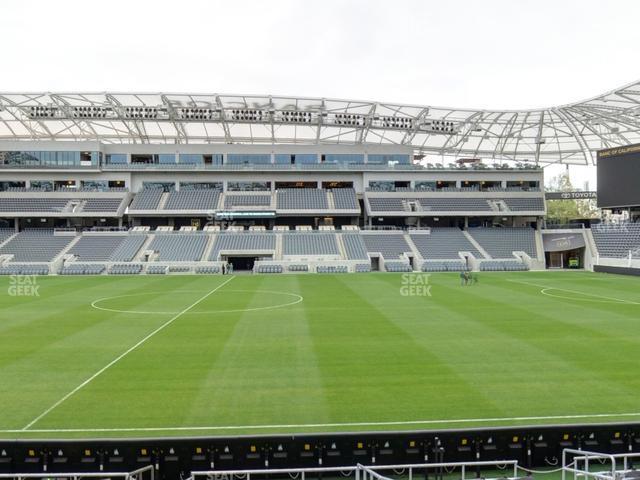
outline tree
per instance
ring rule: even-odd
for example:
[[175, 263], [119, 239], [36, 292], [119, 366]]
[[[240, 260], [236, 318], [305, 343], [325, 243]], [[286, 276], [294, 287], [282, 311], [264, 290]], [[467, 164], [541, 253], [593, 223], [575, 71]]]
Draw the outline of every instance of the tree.
[[[552, 223], [567, 223], [572, 220], [579, 219], [594, 218], [598, 218], [598, 209], [594, 200], [550, 200], [546, 202], [547, 206], [547, 219]], [[546, 186], [546, 190], [552, 192], [567, 192], [576, 190], [572, 184], [567, 171], [552, 178]]]

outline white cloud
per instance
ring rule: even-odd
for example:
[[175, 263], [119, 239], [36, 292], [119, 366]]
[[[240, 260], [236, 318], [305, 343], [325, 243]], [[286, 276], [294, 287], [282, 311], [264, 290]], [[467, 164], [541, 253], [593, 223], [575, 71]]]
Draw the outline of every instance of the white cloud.
[[527, 1], [499, 0], [442, 2], [420, 1], [325, 0], [141, 1], [112, 0], [108, 2], [25, 0], [0, 3], [0, 41], [3, 66], [3, 90], [145, 90], [271, 93], [356, 98], [467, 107], [498, 108], [541, 107], [578, 100], [631, 81], [639, 75], [635, 60], [640, 39], [640, 31], [635, 24], [640, 8], [638, 1]]

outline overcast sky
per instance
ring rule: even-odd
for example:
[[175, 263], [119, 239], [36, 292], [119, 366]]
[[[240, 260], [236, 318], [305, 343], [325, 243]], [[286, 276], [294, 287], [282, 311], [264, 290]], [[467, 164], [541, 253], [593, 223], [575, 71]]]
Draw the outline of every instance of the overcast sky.
[[0, 91], [159, 91], [227, 93], [282, 94], [372, 100], [457, 107], [510, 109], [544, 107], [585, 99], [640, 78], [639, 0], [474, 0], [413, 1], [409, 0], [255, 0], [171, 0], [112, 0], [104, 1], [0, 0], [0, 52], [2, 76]]

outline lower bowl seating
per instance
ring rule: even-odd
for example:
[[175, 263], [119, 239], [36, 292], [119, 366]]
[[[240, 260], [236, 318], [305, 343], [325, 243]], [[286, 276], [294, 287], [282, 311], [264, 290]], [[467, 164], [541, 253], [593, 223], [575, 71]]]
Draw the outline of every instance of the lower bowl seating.
[[103, 273], [105, 269], [105, 266], [100, 264], [92, 264], [72, 263], [64, 266], [62, 270], [59, 273], [62, 275], [98, 275]]
[[348, 273], [348, 266], [344, 265], [339, 265], [335, 266], [317, 266], [316, 270], [318, 274], [319, 273]]
[[47, 265], [37, 264], [10, 264], [0, 267], [0, 275], [49, 275], [49, 268]]
[[288, 271], [293, 272], [307, 272], [310, 270], [309, 269], [308, 265], [304, 264], [294, 264], [288, 266]]
[[385, 262], [385, 270], [388, 272], [411, 272], [413, 271], [412, 266], [408, 264], [403, 262], [396, 262], [389, 261]]
[[167, 268], [166, 266], [156, 265], [152, 265], [148, 267], [147, 266], [146, 273], [149, 274], [166, 274], [167, 272]]
[[118, 275], [129, 275], [140, 274], [142, 270], [142, 264], [136, 264], [130, 263], [132, 264], [116, 264], [111, 267], [108, 272], [109, 274]]
[[200, 266], [195, 268], [195, 273], [198, 274], [220, 274], [221, 271], [219, 266], [213, 265], [215, 266]]
[[260, 265], [255, 268], [255, 272], [263, 274], [264, 273], [282, 273], [283, 269], [282, 265]]

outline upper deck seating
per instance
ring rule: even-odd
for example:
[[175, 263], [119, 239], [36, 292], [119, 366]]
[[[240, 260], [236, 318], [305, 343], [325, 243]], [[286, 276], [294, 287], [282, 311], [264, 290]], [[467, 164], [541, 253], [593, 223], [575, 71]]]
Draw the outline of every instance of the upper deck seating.
[[144, 189], [135, 195], [133, 200], [129, 208], [132, 210], [152, 210], [157, 209], [162, 198], [163, 190], [154, 188], [147, 188], [149, 189]]
[[212, 189], [181, 189], [183, 190], [170, 192], [164, 207], [165, 210], [204, 210], [208, 211], [217, 209], [220, 193], [219, 191]]
[[114, 213], [118, 211], [123, 201], [123, 198], [88, 198], [82, 209], [83, 212], [110, 212]]
[[492, 210], [486, 199], [480, 198], [421, 198], [419, 201], [423, 210], [428, 211], [490, 211]]
[[394, 197], [387, 198], [381, 197], [373, 197], [368, 199], [370, 206], [372, 211], [404, 211], [406, 210], [404, 201], [408, 201], [413, 199], [406, 199]]
[[533, 197], [531, 198], [504, 198], [503, 200], [511, 211], [544, 211], [544, 202], [543, 198], [539, 197]]
[[356, 196], [356, 191], [352, 188], [337, 188], [332, 190], [334, 201], [335, 209], [342, 210], [359, 210], [359, 205]]
[[65, 208], [70, 200], [70, 198], [50, 197], [27, 198], [17, 197], [11, 198], [0, 198], [0, 211], [7, 212], [43, 212], [58, 213], [63, 212]]
[[225, 197], [225, 208], [229, 209], [245, 207], [269, 207], [271, 203], [271, 194], [259, 194], [255, 195], [241, 194], [229, 195], [228, 193]]
[[326, 191], [322, 189], [308, 188], [287, 188], [277, 190], [277, 208], [285, 210], [328, 210], [328, 205]]

